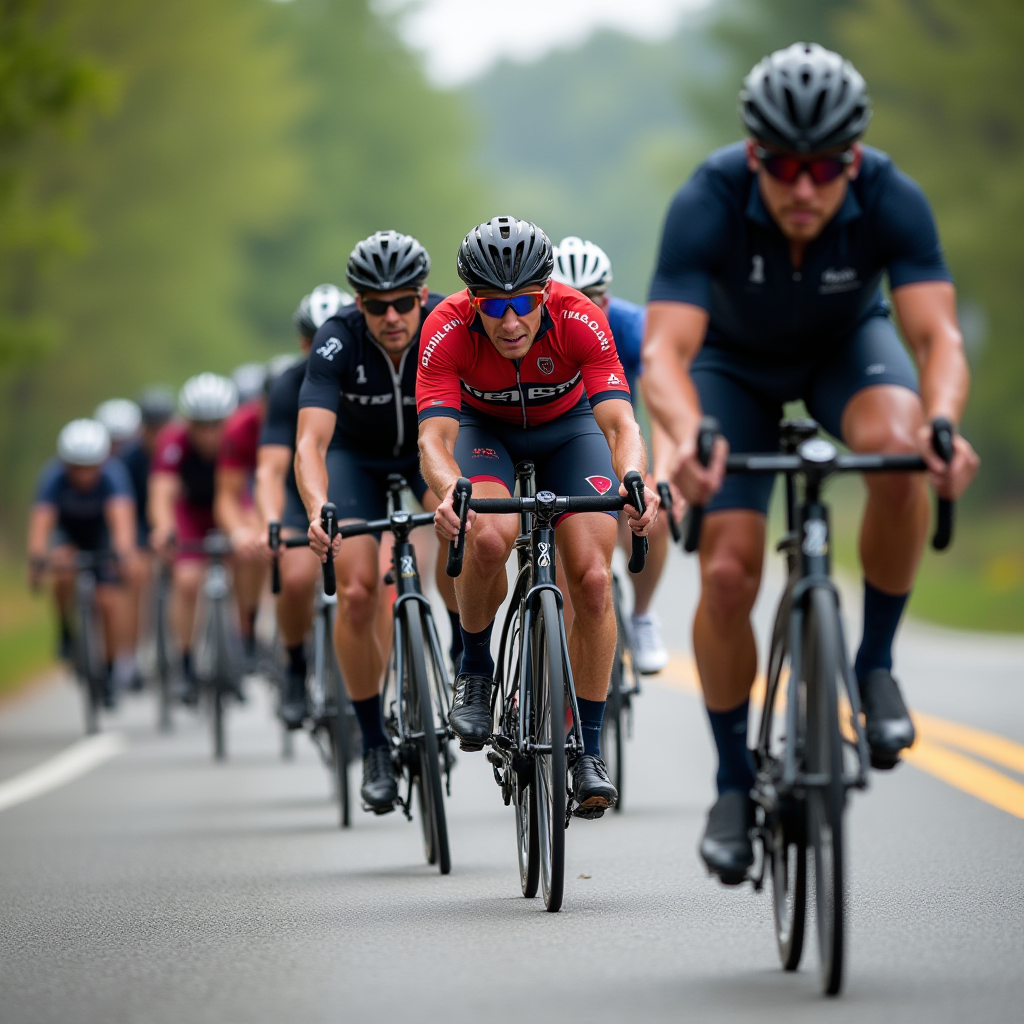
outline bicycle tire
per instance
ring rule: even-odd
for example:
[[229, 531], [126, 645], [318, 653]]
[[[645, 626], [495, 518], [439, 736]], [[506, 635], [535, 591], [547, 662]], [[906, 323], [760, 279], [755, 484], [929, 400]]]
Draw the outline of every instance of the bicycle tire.
[[807, 771], [828, 776], [826, 784], [808, 787], [807, 800], [808, 845], [813, 846], [816, 914], [822, 990], [828, 995], [837, 995], [842, 985], [844, 947], [845, 907], [843, 840], [843, 815], [845, 791], [842, 775], [842, 741], [838, 713], [838, 687], [840, 683], [840, 633], [835, 599], [829, 591], [821, 588], [811, 590], [808, 600], [803, 641], [803, 664], [806, 681], [806, 751]]
[[554, 913], [561, 908], [564, 890], [564, 866], [566, 815], [565, 699], [565, 681], [557, 606], [554, 593], [544, 589], [535, 605], [531, 637], [531, 668], [529, 679], [532, 688], [533, 738], [537, 745], [550, 747], [550, 753], [536, 752], [534, 759], [534, 798], [536, 802], [541, 885], [546, 911]]
[[[75, 660], [78, 677], [83, 687], [83, 697], [86, 735], [95, 735], [100, 729], [100, 709], [102, 704], [106, 670], [100, 650], [100, 638], [94, 588], [87, 595], [80, 591], [75, 595], [78, 618], [75, 634]], [[89, 585], [83, 582], [78, 587]]]
[[408, 721], [410, 730], [418, 735], [417, 782], [416, 786], [421, 814], [421, 820], [428, 863], [437, 865], [442, 876], [451, 871], [449, 842], [444, 806], [438, 741], [433, 703], [426, 666], [422, 614], [417, 602], [407, 600], [400, 611], [404, 620], [405, 664], [408, 683], [407, 704], [410, 710]]
[[210, 635], [211, 639], [210, 660], [211, 673], [210, 688], [214, 757], [218, 762], [226, 760], [227, 756], [225, 712], [225, 705], [232, 677], [229, 628], [226, 603], [221, 600], [211, 601], [210, 612]]
[[351, 827], [351, 796], [348, 767], [353, 757], [352, 733], [348, 718], [348, 701], [332, 649], [326, 656], [327, 678], [327, 692], [333, 711], [330, 721], [331, 737], [334, 764], [335, 782], [339, 806], [339, 825], [342, 829]]
[[158, 693], [158, 706], [157, 727], [159, 732], [166, 733], [172, 729], [171, 702], [171, 667], [167, 631], [167, 584], [161, 572], [157, 580], [155, 589], [154, 616], [155, 651]]
[[613, 599], [616, 627], [616, 643], [602, 728], [601, 750], [611, 779], [619, 794], [614, 809], [615, 813], [621, 813], [624, 801], [625, 757], [625, 728], [624, 717], [627, 712], [624, 681], [625, 663], [625, 629], [622, 617], [620, 588], [617, 577], [613, 576]]

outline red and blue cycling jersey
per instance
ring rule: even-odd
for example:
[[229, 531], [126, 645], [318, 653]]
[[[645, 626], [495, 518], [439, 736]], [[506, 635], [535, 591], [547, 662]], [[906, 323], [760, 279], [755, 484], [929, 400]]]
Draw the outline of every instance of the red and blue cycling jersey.
[[540, 329], [527, 355], [515, 361], [501, 355], [488, 338], [472, 306], [468, 289], [445, 298], [428, 316], [421, 331], [416, 396], [419, 421], [441, 415], [458, 419], [463, 406], [491, 417], [526, 428], [550, 422], [577, 406], [586, 394], [591, 408], [608, 399], [629, 399], [629, 389], [608, 322], [601, 309], [580, 292], [552, 280], [549, 299], [543, 310]]

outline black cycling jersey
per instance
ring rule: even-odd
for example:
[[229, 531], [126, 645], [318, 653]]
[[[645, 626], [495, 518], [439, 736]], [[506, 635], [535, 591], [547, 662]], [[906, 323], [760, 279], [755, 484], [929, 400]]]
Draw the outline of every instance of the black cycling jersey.
[[[368, 456], [383, 458], [402, 458], [416, 454], [418, 430], [415, 393], [418, 361], [418, 332], [404, 353], [397, 369], [383, 348], [370, 336], [362, 313], [354, 305], [346, 307], [322, 325], [315, 336], [297, 406], [323, 408], [337, 413], [337, 427], [333, 443]], [[427, 303], [421, 308], [421, 324], [444, 296], [430, 292]]]
[[705, 345], [741, 355], [795, 361], [819, 356], [849, 336], [872, 315], [885, 312], [880, 285], [886, 271], [892, 288], [918, 282], [950, 279], [929, 205], [918, 185], [898, 170], [886, 154], [865, 146], [860, 174], [850, 183], [843, 205], [821, 235], [808, 245], [802, 267], [792, 266], [789, 244], [765, 207], [755, 174], [748, 169], [744, 144], [738, 143], [714, 152], [675, 195], [666, 219], [656, 271], [649, 293], [649, 301], [676, 301], [700, 306], [711, 314]]
[[109, 535], [107, 525], [107, 511], [110, 502], [116, 500], [132, 500], [132, 486], [124, 465], [116, 459], [108, 459], [101, 468], [96, 484], [88, 491], [80, 491], [72, 483], [65, 465], [54, 457], [45, 465], [40, 475], [35, 496], [35, 504], [52, 506], [56, 511], [57, 542], [71, 544], [82, 550], [95, 551], [109, 546]]

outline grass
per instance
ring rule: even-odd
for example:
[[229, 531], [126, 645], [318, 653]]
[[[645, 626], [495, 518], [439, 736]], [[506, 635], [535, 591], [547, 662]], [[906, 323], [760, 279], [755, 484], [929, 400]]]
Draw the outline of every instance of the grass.
[[[910, 613], [920, 619], [955, 628], [1006, 633], [1024, 633], [1024, 508], [1018, 507], [958, 508], [953, 545], [940, 554], [927, 547], [909, 607]], [[833, 550], [838, 566], [859, 574], [856, 546], [858, 524], [863, 503], [863, 485], [853, 477], [834, 480], [826, 491], [833, 515]]]
[[50, 599], [44, 594], [33, 595], [28, 591], [23, 567], [3, 561], [0, 565], [0, 696], [12, 691], [52, 664], [54, 659], [54, 627]]

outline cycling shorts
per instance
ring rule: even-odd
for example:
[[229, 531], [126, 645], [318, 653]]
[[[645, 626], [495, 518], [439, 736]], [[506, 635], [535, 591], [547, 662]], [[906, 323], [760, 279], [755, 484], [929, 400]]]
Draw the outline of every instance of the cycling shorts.
[[[215, 529], [215, 525], [212, 510], [204, 507], [195, 506], [179, 500], [175, 506], [175, 534], [177, 543], [182, 546], [200, 545], [208, 533]], [[175, 562], [202, 560], [207, 556], [200, 550], [176, 551], [174, 558]]]
[[[690, 370], [699, 395], [704, 413], [717, 419], [733, 453], [779, 451], [779, 427], [784, 403], [802, 399], [812, 417], [833, 436], [842, 439], [841, 420], [846, 405], [857, 392], [875, 385], [896, 385], [917, 392], [916, 371], [888, 315], [874, 315], [863, 321], [847, 340], [815, 364], [757, 360], [711, 347], [702, 348]], [[709, 504], [708, 510], [747, 509], [767, 514], [775, 477], [759, 475], [728, 475], [721, 490]]]
[[526, 428], [486, 416], [463, 405], [460, 415], [460, 427], [453, 455], [463, 474], [473, 482], [490, 481], [503, 484], [511, 495], [516, 487], [515, 465], [528, 459], [535, 463], [537, 490], [548, 490], [560, 495], [618, 494], [619, 482], [612, 469], [610, 449], [585, 397], [582, 402], [557, 418], [546, 423]]
[[328, 497], [336, 506], [339, 521], [350, 519], [372, 520], [387, 518], [388, 474], [398, 473], [403, 476], [417, 499], [421, 501], [428, 488], [420, 473], [417, 454], [396, 458], [368, 458], [343, 448], [332, 448], [327, 451], [326, 462], [329, 480]]

